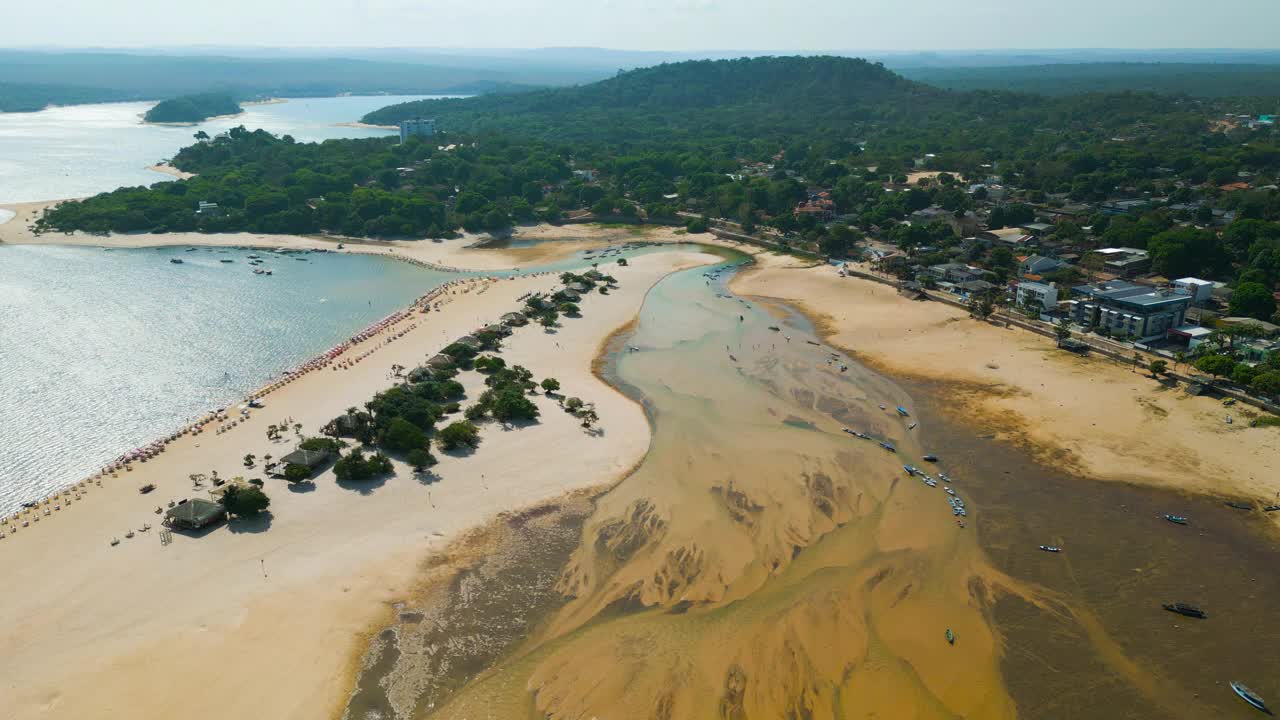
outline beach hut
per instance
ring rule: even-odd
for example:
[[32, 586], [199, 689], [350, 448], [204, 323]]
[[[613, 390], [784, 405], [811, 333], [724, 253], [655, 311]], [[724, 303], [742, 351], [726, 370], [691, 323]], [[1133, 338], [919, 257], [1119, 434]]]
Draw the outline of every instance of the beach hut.
[[568, 290], [576, 293], [583, 294], [590, 292], [591, 287], [585, 283], [576, 281], [570, 283], [566, 286]]
[[476, 350], [482, 350], [483, 344], [479, 339], [472, 335], [466, 335], [456, 340], [454, 344], [464, 345]]
[[566, 288], [556, 293], [555, 297], [561, 301], [576, 302], [580, 300], [581, 296], [579, 292], [572, 289]]
[[431, 368], [440, 370], [452, 368], [454, 365], [454, 359], [442, 353], [434, 356], [427, 361], [427, 366]]
[[199, 498], [195, 498], [184, 502], [166, 511], [164, 522], [166, 526], [180, 529], [198, 530], [225, 520], [226, 516], [226, 511], [220, 504]]
[[304, 467], [313, 475], [334, 457], [330, 450], [310, 450], [298, 448], [282, 457], [271, 474], [272, 477], [280, 478], [285, 477], [285, 472], [290, 465], [296, 465]]
[[525, 325], [528, 321], [527, 317], [522, 312], [510, 312], [505, 314], [500, 318], [503, 325], [508, 327]]
[[492, 333], [501, 336], [506, 336], [511, 334], [510, 329], [501, 324], [492, 324], [484, 327], [481, 331], [483, 333]]

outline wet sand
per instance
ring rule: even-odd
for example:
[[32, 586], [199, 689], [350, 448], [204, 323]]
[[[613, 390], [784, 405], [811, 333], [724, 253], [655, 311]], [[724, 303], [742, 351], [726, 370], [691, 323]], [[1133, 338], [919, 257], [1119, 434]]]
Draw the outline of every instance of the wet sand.
[[[837, 375], [814, 360], [827, 350], [806, 343], [805, 322], [780, 305], [763, 308], [792, 340], [768, 359], [733, 344], [722, 353], [686, 348], [694, 328], [710, 326], [697, 303], [684, 303], [685, 313], [664, 315], [675, 357], [646, 345], [646, 314], [610, 348], [610, 379], [642, 403], [655, 427], [655, 442], [638, 471], [598, 498], [569, 559], [545, 559], [567, 604], [536, 609], [528, 639], [479, 673], [470, 666], [460, 690], [441, 705], [405, 717], [886, 717], [1183, 718], [1228, 717], [1251, 712], [1226, 686], [1238, 678], [1270, 698], [1280, 693], [1267, 668], [1280, 667], [1275, 635], [1265, 618], [1280, 616], [1275, 546], [1261, 511], [1241, 513], [1210, 497], [1119, 482], [1097, 483], [1012, 440], [1003, 422], [978, 419], [952, 401], [965, 384], [908, 377], [897, 382], [857, 364]], [[940, 494], [901, 472], [900, 461], [948, 471], [972, 512], [958, 529]], [[897, 455], [838, 432], [844, 424], [895, 440]], [[1201, 603], [1211, 618], [1199, 621], [1165, 612], [1160, 602]], [[891, 409], [898, 403], [912, 408], [913, 431]], [[1165, 512], [1192, 517], [1187, 528], [1166, 522]], [[941, 455], [940, 467], [918, 461], [923, 451]], [[940, 640], [946, 626], [957, 634], [955, 647]], [[1039, 544], [1060, 545], [1064, 553], [1043, 553]], [[754, 350], [759, 338], [744, 330], [743, 338]]]

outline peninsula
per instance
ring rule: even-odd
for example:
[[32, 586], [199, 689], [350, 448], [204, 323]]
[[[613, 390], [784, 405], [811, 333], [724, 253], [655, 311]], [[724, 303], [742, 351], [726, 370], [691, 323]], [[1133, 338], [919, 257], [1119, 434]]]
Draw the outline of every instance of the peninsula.
[[176, 97], [163, 100], [147, 111], [144, 117], [144, 122], [160, 124], [195, 124], [214, 117], [225, 117], [237, 115], [243, 112], [243, 108], [230, 94], [220, 93], [204, 93]]

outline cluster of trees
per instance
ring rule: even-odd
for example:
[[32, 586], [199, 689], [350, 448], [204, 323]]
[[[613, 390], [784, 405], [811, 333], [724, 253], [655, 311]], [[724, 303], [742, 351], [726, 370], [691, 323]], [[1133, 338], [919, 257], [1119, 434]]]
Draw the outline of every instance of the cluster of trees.
[[203, 93], [201, 94], [185, 95], [161, 101], [146, 112], [144, 120], [151, 123], [197, 123], [213, 117], [240, 114], [244, 108], [228, 93]]
[[1219, 377], [1228, 378], [1236, 384], [1246, 388], [1263, 397], [1272, 397], [1280, 395], [1280, 353], [1272, 353], [1265, 358], [1263, 362], [1253, 365], [1238, 361], [1229, 354], [1218, 353], [1202, 356], [1195, 361], [1194, 366], [1200, 371]]
[[393, 468], [391, 461], [387, 456], [379, 452], [366, 456], [363, 450], [357, 446], [349, 454], [339, 459], [334, 466], [334, 472], [337, 480], [347, 482], [362, 482], [392, 472]]
[[488, 417], [503, 423], [537, 420], [540, 412], [536, 405], [526, 396], [537, 387], [530, 370], [518, 365], [510, 367], [504, 367], [489, 372], [485, 380], [486, 390], [482, 392], [475, 404], [467, 408], [464, 414], [467, 420], [474, 422]]
[[241, 518], [251, 518], [268, 508], [270, 504], [270, 498], [256, 485], [241, 486], [233, 484], [225, 488], [219, 502], [229, 514]]

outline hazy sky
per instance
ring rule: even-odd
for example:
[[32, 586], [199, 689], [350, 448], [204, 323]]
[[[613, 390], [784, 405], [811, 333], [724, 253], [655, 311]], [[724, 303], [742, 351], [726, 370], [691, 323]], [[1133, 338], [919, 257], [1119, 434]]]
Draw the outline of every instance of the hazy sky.
[[6, 45], [122, 46], [199, 44], [289, 46], [516, 47], [585, 46], [634, 49], [885, 50], [1035, 48], [1275, 48], [1280, 46], [1280, 0], [919, 0], [211, 0], [204, 2], [173, 0], [0, 0], [0, 14], [7, 28]]

